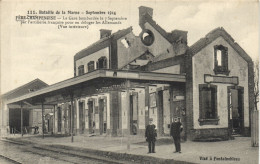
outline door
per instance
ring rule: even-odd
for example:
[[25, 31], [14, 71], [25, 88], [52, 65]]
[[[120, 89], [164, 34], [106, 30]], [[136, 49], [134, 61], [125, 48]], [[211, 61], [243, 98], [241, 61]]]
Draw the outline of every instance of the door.
[[232, 136], [233, 135], [242, 134], [243, 132], [244, 123], [243, 118], [243, 93], [242, 89], [230, 89], [230, 102], [229, 106], [230, 111], [229, 119], [231, 131]]

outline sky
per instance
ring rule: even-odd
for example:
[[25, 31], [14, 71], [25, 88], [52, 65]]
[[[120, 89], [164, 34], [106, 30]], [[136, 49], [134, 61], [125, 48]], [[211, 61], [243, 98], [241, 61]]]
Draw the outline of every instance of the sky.
[[[247, 2], [239, 1], [232, 1], [228, 3], [223, 1], [216, 1], [212, 2], [204, 1], [175, 1], [171, 0], [134, 1], [114, 1], [96, 0], [76, 1], [72, 2], [59, 0], [55, 1], [4, 1], [1, 2], [1, 87], [0, 94], [4, 93], [38, 78], [50, 85], [67, 79], [73, 77], [73, 58], [76, 53], [100, 39], [99, 29], [109, 29], [113, 32], [133, 26], [134, 35], [140, 35], [141, 29], [138, 24], [139, 13], [138, 6], [145, 6], [153, 8], [153, 19], [164, 29], [168, 32], [176, 29], [188, 31], [188, 45], [190, 46], [203, 37], [212, 30], [218, 27], [223, 27], [246, 52], [254, 60], [258, 60], [259, 56], [259, 12], [258, 3], [251, 1]], [[21, 15], [26, 15], [28, 10], [51, 10], [78, 11], [82, 12], [87, 11], [115, 11], [117, 17], [126, 17], [127, 21], [122, 22], [122, 24], [112, 25], [90, 25], [88, 29], [59, 29], [54, 25], [49, 25], [21, 24], [15, 21], [16, 16]]]

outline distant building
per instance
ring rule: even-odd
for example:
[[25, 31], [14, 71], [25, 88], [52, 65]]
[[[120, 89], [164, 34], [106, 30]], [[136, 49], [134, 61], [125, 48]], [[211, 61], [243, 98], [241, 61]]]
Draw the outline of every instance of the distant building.
[[250, 135], [250, 113], [253, 109], [253, 64], [251, 59], [246, 53], [223, 28], [216, 28], [190, 47], [187, 44], [187, 31], [175, 30], [171, 32], [167, 32], [158, 25], [153, 19], [153, 9], [143, 6], [139, 8], [139, 24], [142, 30], [139, 36], [135, 36], [132, 31], [132, 27], [112, 33], [109, 29], [100, 29], [100, 40], [77, 53], [74, 57], [74, 78], [54, 84], [32, 94], [6, 101], [10, 104], [26, 100], [32, 103], [40, 103], [37, 99], [41, 97], [45, 104], [55, 104], [54, 112], [55, 122], [54, 133], [70, 133], [72, 128], [74, 133], [96, 134], [117, 136], [134, 135], [144, 136], [145, 127], [148, 123], [149, 118], [153, 118], [159, 136], [169, 135], [171, 119], [176, 116], [181, 117], [184, 127], [183, 139], [198, 140], [216, 138], [225, 140], [231, 138], [235, 134], [246, 136]]
[[[21, 133], [21, 104], [8, 104], [8, 105], [5, 103], [7, 99], [11, 99], [16, 98], [23, 95], [39, 90], [48, 86], [49, 85], [39, 79], [36, 79], [32, 81], [15, 89], [8, 92], [2, 95], [1, 94], [1, 116], [0, 120], [1, 126], [1, 136], [3, 136], [7, 134], [7, 133], [18, 134], [16, 133]], [[40, 131], [42, 127], [42, 113], [41, 106], [34, 105], [27, 103], [22, 103], [23, 113], [23, 132], [26, 133], [33, 133], [34, 131], [33, 127], [38, 126]], [[4, 108], [4, 106], [8, 106], [8, 110], [5, 111], [5, 115], [2, 115], [2, 112]], [[51, 109], [46, 109], [44, 115], [51, 112]]]

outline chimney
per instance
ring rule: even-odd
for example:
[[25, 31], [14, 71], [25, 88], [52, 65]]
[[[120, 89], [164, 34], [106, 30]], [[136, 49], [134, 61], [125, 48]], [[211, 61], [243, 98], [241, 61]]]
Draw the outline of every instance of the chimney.
[[146, 13], [151, 16], [152, 19], [153, 15], [153, 9], [149, 7], [141, 6], [139, 8], [139, 23], [140, 25], [144, 23], [143, 21], [143, 17]]
[[105, 37], [107, 37], [111, 35], [112, 30], [102, 29], [100, 29], [100, 39], [101, 39]]

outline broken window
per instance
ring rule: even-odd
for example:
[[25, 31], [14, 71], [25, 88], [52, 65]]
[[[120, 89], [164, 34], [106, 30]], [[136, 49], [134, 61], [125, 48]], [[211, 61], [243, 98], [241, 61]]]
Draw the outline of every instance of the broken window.
[[141, 36], [141, 41], [147, 46], [149, 46], [153, 44], [154, 40], [154, 34], [149, 30], [147, 29], [143, 31], [140, 36]]
[[221, 50], [217, 50], [217, 59], [216, 63], [217, 61], [217, 66], [222, 66], [222, 54]]
[[129, 48], [131, 45], [129, 39], [128, 41], [126, 37], [125, 39], [122, 39], [121, 42], [126, 48]]
[[214, 70], [215, 74], [224, 74], [228, 75], [229, 74], [228, 65], [228, 48], [221, 45], [218, 45], [214, 46]]

